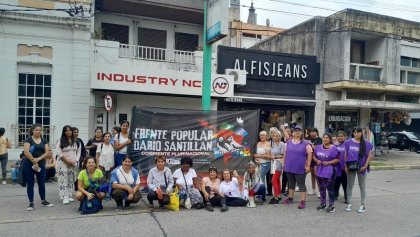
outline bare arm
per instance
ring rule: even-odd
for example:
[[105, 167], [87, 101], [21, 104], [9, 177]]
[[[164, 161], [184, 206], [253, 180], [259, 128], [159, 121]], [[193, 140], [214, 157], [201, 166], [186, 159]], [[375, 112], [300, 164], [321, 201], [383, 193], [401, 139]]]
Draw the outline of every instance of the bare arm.
[[11, 144], [10, 140], [6, 138], [7, 142], [6, 146], [9, 150], [11, 148]]

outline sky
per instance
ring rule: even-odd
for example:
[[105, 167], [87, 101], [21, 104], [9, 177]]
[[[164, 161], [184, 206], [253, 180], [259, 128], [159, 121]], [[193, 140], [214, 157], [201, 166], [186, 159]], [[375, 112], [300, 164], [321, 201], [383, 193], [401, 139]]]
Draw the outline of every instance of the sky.
[[338, 11], [349, 8], [390, 16], [406, 19], [408, 20], [420, 22], [420, 0], [360, 0], [314, 0], [310, 1], [306, 0], [240, 0], [241, 10], [241, 21], [246, 22], [248, 17], [248, 10], [252, 1], [253, 1], [257, 16], [257, 23], [260, 25], [266, 25], [266, 19], [268, 18], [271, 26], [283, 28], [289, 28], [307, 20], [315, 16], [328, 16]]

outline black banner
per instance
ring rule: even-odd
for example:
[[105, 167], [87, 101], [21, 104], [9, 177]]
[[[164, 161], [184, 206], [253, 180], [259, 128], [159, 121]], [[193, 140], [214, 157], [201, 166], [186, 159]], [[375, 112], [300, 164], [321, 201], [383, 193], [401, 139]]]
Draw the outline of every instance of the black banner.
[[167, 162], [170, 168], [175, 168], [179, 166], [181, 157], [193, 157], [193, 168], [200, 172], [207, 172], [210, 166], [214, 166], [221, 170], [224, 168], [243, 170], [246, 168], [246, 164], [252, 156], [257, 141], [259, 110], [247, 111], [209, 111], [209, 112], [190, 110], [169, 109], [145, 107], [134, 107], [132, 114], [132, 121], [130, 125], [130, 135], [133, 143], [128, 147], [128, 154], [133, 158], [135, 167], [138, 169], [141, 175], [146, 175], [149, 170], [155, 166], [154, 157], [161, 154], [167, 158]]

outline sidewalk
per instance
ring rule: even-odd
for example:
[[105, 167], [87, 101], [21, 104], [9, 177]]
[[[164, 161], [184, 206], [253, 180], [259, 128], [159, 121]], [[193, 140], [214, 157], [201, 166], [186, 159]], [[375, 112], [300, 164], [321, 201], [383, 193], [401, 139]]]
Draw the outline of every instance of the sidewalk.
[[418, 153], [407, 151], [409, 150], [402, 151], [395, 149], [391, 149], [388, 154], [386, 150], [382, 155], [376, 155], [371, 162], [371, 166], [372, 170], [383, 170], [404, 169], [420, 169], [420, 154]]

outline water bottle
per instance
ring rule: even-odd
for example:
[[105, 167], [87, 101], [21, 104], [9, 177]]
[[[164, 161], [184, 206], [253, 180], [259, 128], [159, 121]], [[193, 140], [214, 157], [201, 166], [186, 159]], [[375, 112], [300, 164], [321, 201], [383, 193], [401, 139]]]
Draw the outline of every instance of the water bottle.
[[87, 203], [87, 208], [92, 208], [93, 204], [91, 200], [88, 200]]

